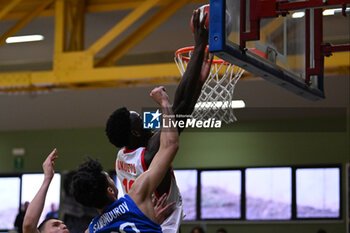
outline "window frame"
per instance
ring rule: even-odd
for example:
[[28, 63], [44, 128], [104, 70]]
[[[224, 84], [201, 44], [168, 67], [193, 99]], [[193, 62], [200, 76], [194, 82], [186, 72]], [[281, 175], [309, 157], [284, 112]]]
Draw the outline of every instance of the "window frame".
[[[344, 201], [342, 196], [343, 188], [343, 169], [342, 164], [322, 164], [318, 165], [286, 165], [260, 166], [238, 167], [209, 168], [177, 168], [173, 170], [197, 170], [197, 188], [196, 211], [196, 220], [182, 220], [186, 223], [189, 223], [199, 221], [204, 221], [215, 222], [213, 221], [228, 222], [232, 221], [241, 222], [263, 222], [267, 223], [272, 222], [283, 222], [287, 223], [293, 221], [316, 221], [323, 220], [332, 221], [343, 220], [343, 205]], [[291, 168], [291, 219], [257, 219], [251, 220], [246, 218], [246, 170], [252, 168]], [[339, 169], [339, 217], [329, 217], [305, 218], [297, 217], [296, 188], [296, 169], [318, 169], [320, 168], [335, 168]], [[222, 219], [214, 218], [201, 218], [201, 178], [202, 172], [206, 171], [241, 171], [241, 186], [240, 209], [241, 213], [239, 218], [228, 218]]]
[[[0, 173], [0, 178], [18, 178], [20, 179], [19, 186], [19, 197], [18, 210], [17, 214], [20, 211], [22, 202], [23, 202], [22, 198], [22, 194], [23, 190], [22, 191], [23, 183], [23, 175], [40, 174], [45, 174], [41, 171], [42, 172], [37, 172], [33, 171], [35, 172], [22, 172], [4, 173]], [[62, 189], [63, 175], [61, 172], [55, 171], [55, 174], [59, 174], [60, 175], [60, 179], [59, 198], [59, 205], [61, 205], [61, 197]], [[7, 229], [0, 229], [0, 232], [7, 232], [14, 229], [14, 225], [13, 228]]]

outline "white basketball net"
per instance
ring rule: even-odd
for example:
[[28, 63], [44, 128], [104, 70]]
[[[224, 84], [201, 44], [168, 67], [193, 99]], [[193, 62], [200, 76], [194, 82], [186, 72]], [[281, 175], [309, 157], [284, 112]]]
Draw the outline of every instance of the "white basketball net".
[[[206, 120], [210, 119], [221, 120], [227, 123], [235, 122], [237, 119], [234, 114], [234, 110], [232, 105], [234, 89], [236, 84], [245, 71], [239, 67], [221, 60], [214, 60], [212, 64], [209, 76], [202, 88], [202, 90], [192, 115], [192, 117], [198, 120]], [[175, 57], [175, 62], [182, 75], [185, 71], [188, 65], [188, 61], [191, 56], [193, 49], [190, 49], [190, 51], [185, 53], [178, 53]]]

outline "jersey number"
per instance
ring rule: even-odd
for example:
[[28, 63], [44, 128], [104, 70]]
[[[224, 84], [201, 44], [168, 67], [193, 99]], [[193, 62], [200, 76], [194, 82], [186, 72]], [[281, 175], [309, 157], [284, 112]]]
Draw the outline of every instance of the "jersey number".
[[134, 182], [134, 180], [129, 180], [129, 181], [125, 178], [124, 178], [122, 183], [123, 183], [125, 190], [125, 191], [127, 194], [130, 190]]
[[[121, 224], [119, 229], [120, 233], [127, 233], [123, 230], [127, 227], [131, 227], [132, 230], [136, 233], [140, 233], [140, 230], [137, 229], [134, 223], [126, 222], [122, 224]], [[117, 232], [110, 232], [113, 233], [119, 233]]]

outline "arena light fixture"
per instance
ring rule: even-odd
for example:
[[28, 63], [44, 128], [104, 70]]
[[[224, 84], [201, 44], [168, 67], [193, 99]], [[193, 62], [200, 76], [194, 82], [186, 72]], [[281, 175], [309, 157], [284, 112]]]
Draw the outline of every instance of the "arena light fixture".
[[26, 35], [24, 36], [19, 36], [9, 37], [6, 39], [6, 43], [8, 44], [13, 43], [21, 43], [28, 42], [41, 41], [45, 38], [44, 37], [43, 35]]
[[300, 18], [304, 17], [305, 13], [303, 12], [296, 12], [292, 14], [292, 18]]
[[[340, 15], [342, 12], [342, 8], [337, 8], [333, 9], [327, 9], [323, 11], [323, 16], [327, 16], [334, 15], [339, 13]], [[345, 11], [347, 14], [350, 10], [349, 6], [348, 9], [347, 7]]]
[[[336, 8], [334, 9], [328, 9], [324, 10], [322, 14], [324, 15], [322, 16], [329, 16], [334, 15], [338, 13], [341, 13], [342, 11], [342, 9], [340, 8]], [[303, 18], [305, 15], [305, 13], [303, 12], [296, 12], [292, 14], [292, 18]], [[350, 12], [350, 8], [346, 8], [346, 11], [347, 13]]]
[[323, 11], [323, 16], [325, 16], [334, 15], [336, 10], [337, 9], [328, 9]]
[[[230, 105], [228, 101], [217, 101], [215, 102], [198, 102], [195, 107], [197, 109], [212, 109], [214, 105], [217, 108], [225, 109], [229, 108], [229, 104]], [[231, 106], [230, 106], [232, 109], [245, 108], [245, 102], [242, 100], [235, 100], [231, 101]]]

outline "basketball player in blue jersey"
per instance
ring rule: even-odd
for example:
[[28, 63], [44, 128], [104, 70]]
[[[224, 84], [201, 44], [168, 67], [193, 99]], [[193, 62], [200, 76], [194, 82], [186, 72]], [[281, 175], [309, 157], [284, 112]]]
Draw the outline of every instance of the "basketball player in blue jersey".
[[46, 159], [42, 165], [44, 173], [44, 179], [42, 184], [39, 190], [32, 201], [30, 203], [26, 212], [23, 223], [23, 233], [69, 233], [69, 231], [64, 223], [60, 220], [51, 218], [45, 220], [40, 224], [38, 228], [37, 227], [41, 214], [43, 210], [46, 197], [50, 184], [54, 175], [54, 162], [57, 158], [56, 153], [56, 149], [54, 149]]
[[[66, 226], [61, 220], [53, 218], [47, 219], [42, 222], [37, 228], [38, 223], [43, 210], [46, 197], [50, 184], [54, 175], [54, 161], [58, 158], [56, 155], [57, 151], [55, 148], [49, 155], [44, 162], [42, 166], [44, 173], [44, 179], [42, 184], [40, 188], [34, 198], [30, 203], [26, 212], [23, 223], [23, 233], [70, 233]], [[160, 199], [160, 201], [155, 203], [156, 221], [160, 223], [164, 221], [169, 215], [169, 211], [171, 211], [168, 206], [165, 205], [164, 199]]]
[[[118, 179], [122, 185], [123, 193], [127, 194], [138, 176], [139, 176], [149, 168], [152, 160], [159, 148], [160, 136], [160, 131], [157, 131], [153, 134], [148, 130], [143, 129], [143, 124], [140, 115], [125, 108], [119, 108], [109, 118], [106, 125], [106, 133], [110, 142], [118, 148], [121, 148], [118, 153], [116, 161], [116, 171]], [[208, 31], [205, 27], [206, 14], [201, 21], [199, 10], [195, 10], [193, 14], [193, 28], [195, 44], [194, 50], [185, 72], [177, 88], [175, 95], [174, 104], [172, 108], [175, 115], [190, 115], [193, 110], [201, 91], [201, 89], [208, 76], [212, 58], [208, 61], [209, 54], [204, 52], [208, 42]], [[182, 220], [182, 200], [172, 169], [169, 169], [164, 179], [157, 188], [155, 194], [158, 198], [162, 195], [166, 193], [168, 202], [176, 202], [173, 213], [162, 225], [163, 232], [168, 233], [177, 233]], [[178, 128], [179, 134], [183, 128]]]
[[[100, 214], [92, 220], [86, 233], [107, 233], [111, 232], [128, 233], [147, 233], [162, 233], [160, 225], [155, 222], [155, 214], [152, 202], [152, 194], [163, 179], [167, 172], [175, 156], [178, 149], [178, 131], [175, 129], [162, 127], [160, 135], [160, 146], [147, 171], [138, 177], [130, 188], [128, 194], [118, 200], [118, 191], [113, 181], [108, 174], [104, 172], [100, 163], [91, 159], [80, 165], [79, 169], [73, 178], [72, 185], [72, 193], [77, 201], [86, 206], [95, 207]], [[164, 86], [153, 89], [150, 95], [161, 107], [163, 113], [171, 116], [173, 113]]]

